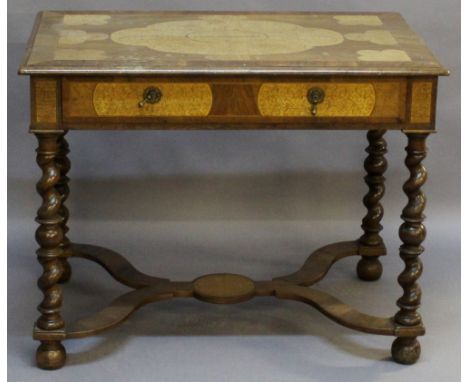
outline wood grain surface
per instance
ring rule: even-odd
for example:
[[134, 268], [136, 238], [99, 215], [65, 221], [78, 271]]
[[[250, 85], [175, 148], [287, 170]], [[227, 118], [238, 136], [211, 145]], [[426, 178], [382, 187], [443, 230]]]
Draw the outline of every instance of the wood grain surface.
[[[289, 116], [294, 117], [311, 115], [311, 105], [307, 97], [309, 89], [318, 88], [322, 89], [325, 93], [325, 97], [322, 103], [317, 106], [317, 117], [365, 117], [371, 115], [376, 103], [376, 95], [374, 87], [371, 83], [361, 83], [357, 82], [341, 83], [328, 83], [315, 82], [311, 83], [265, 83], [260, 88], [258, 96], [258, 103], [261, 115], [266, 116]], [[397, 108], [395, 115], [400, 114]]]
[[431, 121], [432, 113], [432, 107], [433, 103], [432, 99], [433, 95], [433, 85], [432, 81], [416, 81], [412, 83], [411, 112], [411, 118], [410, 116], [411, 123], [427, 123]]
[[[173, 128], [230, 128], [234, 129], [251, 128], [355, 128], [362, 129], [369, 125], [382, 125], [390, 129], [407, 128], [408, 93], [408, 78], [378, 77], [315, 77], [306, 80], [302, 77], [265, 77], [256, 75], [241, 78], [222, 76], [211, 77], [199, 76], [181, 77], [177, 76], [101, 77], [64, 77], [62, 83], [63, 127], [68, 129], [105, 128], [130, 128], [168, 129]], [[144, 91], [149, 87], [160, 88], [162, 96], [159, 102], [138, 107], [138, 103], [143, 99]], [[325, 95], [324, 101], [318, 105], [316, 115], [312, 115], [312, 106], [306, 95], [311, 88], [321, 88]], [[418, 123], [418, 128], [431, 129], [432, 119], [423, 123]]]
[[20, 74], [200, 74], [213, 73], [236, 74], [262, 73], [325, 74], [444, 75], [449, 73], [436, 59], [422, 41], [408, 26], [398, 13], [323, 13], [302, 12], [288, 13], [250, 12], [68, 12], [48, 11], [39, 14], [24, 61], [19, 70]]
[[[93, 106], [95, 111], [98, 116], [111, 116], [115, 117], [124, 116], [128, 117], [139, 116], [205, 116], [209, 114], [212, 104], [212, 95], [211, 90], [208, 84], [198, 83], [173, 83], [148, 81], [136, 83], [119, 82], [109, 83], [98, 83], [94, 89], [93, 96]], [[144, 90], [151, 87], [159, 89], [162, 95], [161, 100], [157, 103], [153, 104], [147, 103], [143, 107], [139, 107], [139, 102], [143, 100]], [[76, 102], [80, 102], [80, 98], [76, 98]], [[72, 106], [71, 110], [72, 114], [74, 110]]]
[[49, 124], [54, 124], [57, 122], [58, 102], [60, 102], [58, 89], [59, 85], [56, 78], [38, 78], [40, 79], [33, 80], [31, 84], [31, 94], [32, 98], [31, 102], [34, 106], [32, 116], [32, 122], [40, 125]]

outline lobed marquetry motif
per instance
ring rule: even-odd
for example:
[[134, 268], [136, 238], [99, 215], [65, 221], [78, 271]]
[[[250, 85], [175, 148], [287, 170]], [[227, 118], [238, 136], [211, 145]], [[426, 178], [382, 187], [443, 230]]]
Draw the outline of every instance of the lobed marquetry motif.
[[[83, 129], [363, 129], [381, 128], [411, 131], [432, 131], [434, 127], [437, 76], [449, 74], [398, 13], [331, 13], [301, 12], [285, 13], [253, 12], [249, 13], [205, 12], [53, 12], [39, 13], [20, 72], [33, 75], [32, 89], [33, 99], [32, 131]], [[141, 108], [133, 107], [141, 100], [144, 83], [155, 82], [166, 88], [161, 102]], [[328, 94], [311, 117], [305, 89], [311, 83], [320, 84]]]
[[[39, 13], [19, 73], [31, 75], [31, 131], [38, 137], [37, 161], [43, 173], [36, 187], [43, 201], [37, 213], [37, 257], [43, 269], [37, 285], [44, 294], [32, 337], [41, 342], [35, 357], [38, 367], [56, 370], [65, 364], [66, 352], [61, 341], [95, 335], [115, 327], [144, 305], [176, 298], [193, 298], [210, 303], [231, 304], [265, 296], [297, 301], [310, 305], [340, 325], [363, 332], [397, 337], [391, 346], [394, 361], [405, 364], [414, 363], [419, 357], [420, 347], [417, 337], [426, 333], [419, 312], [421, 291], [417, 282], [422, 272], [421, 256], [426, 232], [423, 224], [425, 197], [421, 190], [427, 175], [422, 163], [426, 154], [425, 139], [435, 128], [437, 77], [449, 74], [398, 13], [297, 12], [287, 13], [257, 12], [173, 12], [48, 11]], [[68, 237], [69, 212], [65, 204], [69, 194], [69, 147], [64, 133], [74, 130], [188, 129], [281, 129], [368, 130], [368, 140], [365, 181], [369, 189], [363, 200], [367, 213], [362, 222], [363, 233], [360, 239], [327, 245], [313, 252], [296, 272], [268, 280], [255, 281], [245, 276], [226, 273], [205, 275], [190, 281], [174, 281], [142, 273], [115, 251], [91, 245], [72, 243]], [[409, 200], [402, 213], [400, 256], [406, 265], [397, 279], [404, 292], [397, 302], [399, 311], [391, 317], [379, 317], [360, 312], [332, 295], [311, 287], [325, 277], [335, 262], [351, 256], [360, 257], [356, 272], [363, 281], [377, 280], [383, 272], [379, 257], [387, 253], [381, 234], [387, 146], [383, 136], [387, 130], [403, 130], [409, 137], [405, 164], [411, 173], [403, 188]], [[97, 312], [66, 325], [61, 313], [63, 298], [61, 284], [69, 280], [72, 271], [68, 261], [70, 257], [86, 259], [102, 266], [112, 278], [131, 289]]]
[[23, 65], [19, 72], [26, 74], [125, 74], [171, 74], [175, 73], [208, 74], [215, 73], [234, 74], [267, 73], [275, 75], [288, 73], [321, 75], [326, 74], [379, 75], [383, 73], [402, 76], [423, 75], [444, 75], [448, 72], [437, 60], [423, 42], [411, 29], [398, 13], [344, 13], [294, 12], [286, 13], [264, 12], [112, 12], [108, 11], [92, 12], [69, 12], [47, 11], [39, 14]]

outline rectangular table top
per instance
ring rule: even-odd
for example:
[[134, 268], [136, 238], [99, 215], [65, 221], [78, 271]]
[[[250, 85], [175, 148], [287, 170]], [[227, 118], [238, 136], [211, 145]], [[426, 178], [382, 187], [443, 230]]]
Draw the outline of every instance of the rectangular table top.
[[39, 13], [30, 41], [24, 62], [19, 70], [20, 74], [88, 74], [92, 75], [107, 74], [283, 74], [357, 75], [445, 75], [449, 72], [440, 64], [423, 42], [409, 27], [398, 13], [268, 13], [160, 12], [66, 12], [48, 11]]

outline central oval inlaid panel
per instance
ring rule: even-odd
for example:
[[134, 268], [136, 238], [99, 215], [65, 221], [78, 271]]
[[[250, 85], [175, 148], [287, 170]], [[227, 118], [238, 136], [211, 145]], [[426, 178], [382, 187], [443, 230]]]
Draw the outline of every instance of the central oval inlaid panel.
[[317, 112], [316, 117], [361, 117], [370, 116], [374, 109], [376, 102], [376, 96], [374, 86], [368, 83], [265, 83], [260, 88], [258, 95], [258, 105], [261, 115], [272, 117], [297, 117], [312, 116], [311, 109], [311, 105], [307, 97], [309, 89], [316, 88], [323, 89], [325, 96], [322, 102], [317, 105]]
[[160, 22], [137, 28], [124, 29], [113, 32], [110, 37], [113, 42], [137, 47], [142, 46], [156, 51], [192, 55], [205, 55], [205, 59], [229, 60], [242, 58], [251, 60], [253, 55], [270, 55], [274, 54], [283, 55], [307, 51], [314, 48], [338, 45], [344, 42], [343, 34], [335, 30], [316, 27], [307, 27], [294, 23], [281, 21], [263, 20], [257, 20], [239, 15], [232, 15], [214, 16], [207, 15], [197, 19]]
[[[205, 116], [209, 114], [212, 104], [212, 94], [210, 86], [204, 83], [161, 83], [147, 81], [149, 82], [118, 82], [110, 83], [102, 82], [96, 85], [93, 96], [93, 103], [97, 116], [119, 117], [156, 116]], [[139, 102], [143, 100], [145, 89], [150, 87], [154, 87], [159, 89], [161, 93], [161, 99], [156, 104], [146, 103], [143, 107], [139, 107]]]
[[203, 276], [194, 280], [193, 284], [194, 290], [194, 297], [200, 300], [207, 302], [219, 304], [231, 304], [245, 301], [253, 297], [255, 292], [255, 285], [253, 281], [247, 277], [235, 274], [222, 273], [220, 274], [214, 274]]

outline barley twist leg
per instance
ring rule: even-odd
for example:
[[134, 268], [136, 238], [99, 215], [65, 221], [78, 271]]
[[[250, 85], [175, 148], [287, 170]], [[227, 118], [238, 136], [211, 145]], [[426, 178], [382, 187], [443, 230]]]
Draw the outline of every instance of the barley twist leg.
[[[384, 210], [380, 202], [385, 192], [385, 178], [383, 175], [387, 168], [387, 163], [385, 156], [387, 149], [386, 141], [383, 137], [385, 130], [371, 130], [366, 134], [369, 144], [366, 150], [368, 154], [364, 164], [367, 174], [364, 179], [369, 188], [368, 192], [363, 199], [363, 203], [367, 209], [367, 215], [363, 218], [361, 226], [364, 232], [360, 239], [360, 243], [365, 246], [372, 247], [379, 247], [383, 246], [383, 241], [380, 235], [382, 228], [380, 223], [383, 217]], [[374, 281], [379, 279], [382, 274], [382, 266], [378, 256], [363, 256], [357, 264], [357, 274], [360, 279], [367, 281]]]
[[[400, 248], [400, 256], [405, 264], [405, 268], [398, 278], [398, 282], [403, 289], [403, 295], [398, 299], [397, 304], [400, 309], [394, 317], [396, 323], [403, 326], [413, 326], [421, 324], [421, 317], [417, 310], [420, 306], [421, 296], [421, 290], [417, 282], [422, 273], [423, 267], [419, 257], [425, 249], [421, 245], [426, 235], [426, 230], [423, 224], [426, 199], [421, 189], [427, 178], [427, 172], [421, 162], [426, 157], [426, 149], [425, 142], [428, 134], [408, 133], [407, 155], [405, 163], [410, 172], [410, 178], [405, 182], [403, 189], [408, 198], [408, 202], [402, 213], [403, 224], [400, 226], [399, 235], [403, 243]], [[416, 337], [396, 338], [392, 345], [392, 356], [396, 362], [404, 364], [413, 364], [418, 360], [421, 352], [420, 345]]]
[[[39, 224], [36, 233], [36, 240], [39, 245], [37, 252], [38, 260], [43, 268], [43, 272], [38, 281], [38, 285], [43, 293], [43, 298], [37, 309], [41, 314], [35, 324], [39, 329], [52, 332], [63, 330], [64, 322], [60, 312], [62, 301], [62, 293], [59, 283], [63, 274], [63, 261], [62, 263], [64, 233], [62, 224], [63, 220], [60, 214], [62, 203], [62, 196], [57, 187], [60, 181], [60, 170], [56, 160], [58, 153], [58, 135], [53, 133], [36, 134], [39, 144], [37, 151], [37, 162], [42, 170], [42, 176], [35, 187], [42, 198], [42, 204], [38, 210], [36, 220]], [[39, 367], [46, 369], [58, 369], [65, 363], [66, 353], [60, 341], [56, 340], [42, 341], [36, 353], [36, 360]]]

